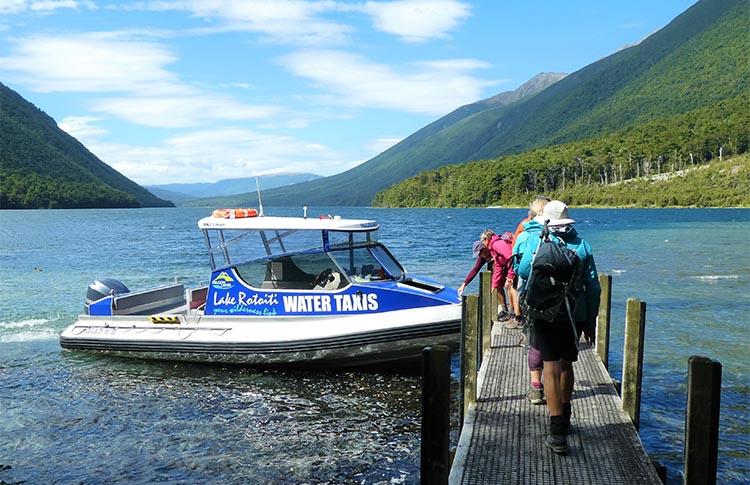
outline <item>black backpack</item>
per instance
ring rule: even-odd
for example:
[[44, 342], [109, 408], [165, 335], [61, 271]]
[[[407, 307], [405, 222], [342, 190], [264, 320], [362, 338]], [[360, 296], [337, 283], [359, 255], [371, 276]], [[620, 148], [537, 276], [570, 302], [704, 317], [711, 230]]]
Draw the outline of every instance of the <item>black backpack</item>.
[[525, 314], [534, 319], [552, 322], [563, 312], [567, 311], [574, 328], [573, 311], [575, 300], [582, 278], [582, 263], [576, 252], [568, 248], [562, 240], [556, 237], [551, 237], [546, 221], [540, 237], [541, 241], [532, 261], [531, 271], [523, 299]]

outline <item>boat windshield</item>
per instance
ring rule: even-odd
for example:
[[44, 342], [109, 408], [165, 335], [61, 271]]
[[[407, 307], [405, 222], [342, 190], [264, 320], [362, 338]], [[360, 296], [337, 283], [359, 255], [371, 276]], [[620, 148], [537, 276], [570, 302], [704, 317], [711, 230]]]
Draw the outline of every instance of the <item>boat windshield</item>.
[[212, 269], [222, 266], [229, 266], [242, 262], [271, 256], [310, 251], [327, 251], [335, 249], [346, 248], [364, 244], [373, 244], [377, 242], [377, 230], [351, 231], [332, 231], [286, 230], [253, 230], [245, 231], [218, 229], [204, 229], [204, 235], [209, 252], [209, 257]]
[[393, 279], [400, 279], [403, 274], [403, 269], [398, 263], [382, 245], [376, 244], [331, 251], [329, 254], [345, 272], [350, 280], [355, 283]]
[[343, 247], [332, 249], [328, 252], [311, 251], [267, 257], [235, 265], [234, 269], [242, 280], [251, 287], [270, 289], [332, 290], [342, 288], [350, 283], [363, 283], [399, 279], [403, 278], [404, 270], [400, 265], [381, 244], [375, 243], [352, 247]]

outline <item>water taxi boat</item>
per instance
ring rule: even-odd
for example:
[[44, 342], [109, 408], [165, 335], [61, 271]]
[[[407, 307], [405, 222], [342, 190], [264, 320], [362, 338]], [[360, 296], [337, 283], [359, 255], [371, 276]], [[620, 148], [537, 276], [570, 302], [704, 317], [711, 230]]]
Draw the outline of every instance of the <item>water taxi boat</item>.
[[180, 284], [133, 292], [116, 279], [100, 279], [89, 285], [84, 314], [60, 334], [62, 348], [150, 359], [250, 364], [298, 364], [326, 366], [351, 366], [388, 363], [418, 357], [423, 347], [433, 344], [456, 345], [460, 332], [461, 308], [456, 290], [425, 278], [410, 275], [377, 238], [377, 222], [329, 217], [320, 218], [259, 216], [253, 211], [214, 211], [212, 215], [197, 222], [207, 245], [211, 274], [208, 286], [189, 289]]

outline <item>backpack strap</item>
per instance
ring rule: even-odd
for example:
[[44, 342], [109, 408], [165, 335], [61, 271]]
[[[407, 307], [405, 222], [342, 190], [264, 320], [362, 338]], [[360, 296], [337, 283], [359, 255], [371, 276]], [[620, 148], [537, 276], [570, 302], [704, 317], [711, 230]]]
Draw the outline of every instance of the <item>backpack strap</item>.
[[569, 298], [566, 292], [564, 299], [567, 312], [571, 325], [572, 330], [574, 335], [574, 340], [577, 350], [580, 351], [581, 349], [579, 341], [579, 336], [576, 324], [572, 312], [569, 301]]
[[524, 286], [523, 291], [524, 295], [526, 291], [526, 286], [531, 279], [532, 279], [534, 263], [536, 259], [537, 254], [542, 242], [545, 238], [549, 239], [549, 231], [548, 227], [549, 219], [545, 220], [543, 228], [540, 234], [540, 240], [539, 244], [533, 254], [532, 259], [530, 263], [530, 269], [528, 278], [524, 282]]

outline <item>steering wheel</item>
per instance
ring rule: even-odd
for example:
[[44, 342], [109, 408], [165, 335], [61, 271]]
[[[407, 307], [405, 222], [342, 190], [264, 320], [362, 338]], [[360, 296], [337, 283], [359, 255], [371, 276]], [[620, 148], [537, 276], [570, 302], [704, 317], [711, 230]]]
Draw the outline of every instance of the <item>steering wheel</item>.
[[325, 286], [329, 282], [334, 281], [332, 269], [329, 268], [324, 270], [315, 278], [314, 282], [314, 286]]

